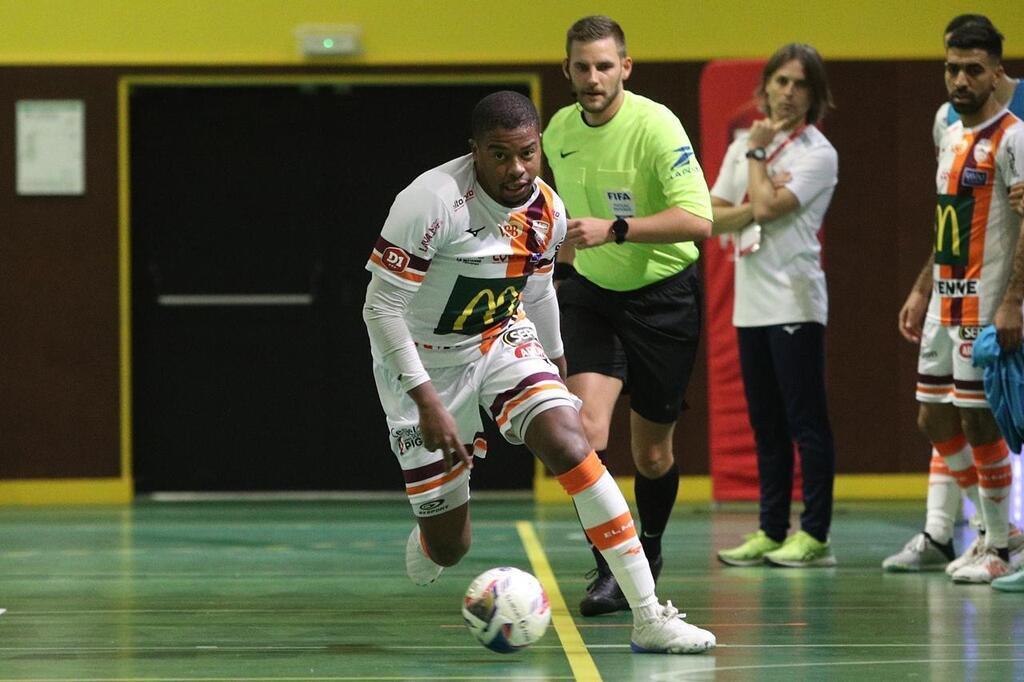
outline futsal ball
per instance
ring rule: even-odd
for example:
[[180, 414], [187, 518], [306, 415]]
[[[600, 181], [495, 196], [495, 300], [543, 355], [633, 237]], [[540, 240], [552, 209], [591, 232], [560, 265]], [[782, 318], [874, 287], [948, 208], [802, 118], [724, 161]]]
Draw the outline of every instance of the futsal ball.
[[549, 600], [542, 586], [533, 575], [513, 567], [497, 567], [484, 572], [472, 581], [464, 597], [462, 612], [466, 625], [475, 638], [488, 649], [500, 653], [511, 653], [531, 645], [542, 637], [550, 623], [551, 611]]

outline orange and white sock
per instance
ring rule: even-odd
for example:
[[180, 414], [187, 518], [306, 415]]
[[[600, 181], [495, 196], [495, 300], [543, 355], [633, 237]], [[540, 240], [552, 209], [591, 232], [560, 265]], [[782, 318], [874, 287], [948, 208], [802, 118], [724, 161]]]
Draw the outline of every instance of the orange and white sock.
[[935, 542], [945, 545], [951, 540], [955, 518], [960, 500], [960, 490], [954, 477], [942, 456], [933, 447], [929, 470], [925, 530]]
[[973, 447], [974, 462], [977, 468], [981, 503], [986, 532], [985, 545], [990, 548], [1004, 548], [1008, 547], [1009, 525], [1009, 500], [1012, 483], [1012, 471], [1008, 448], [1003, 439], [994, 442]]
[[[978, 481], [978, 475], [971, 448], [963, 434], [960, 434], [946, 441], [933, 443], [933, 447], [942, 457], [951, 475], [955, 478], [961, 494], [972, 502], [978, 514], [982, 514]], [[956, 513], [954, 508], [953, 515]]]
[[579, 465], [557, 477], [561, 485], [572, 498], [587, 536], [606, 560], [635, 616], [640, 611], [646, 611], [658, 604], [653, 576], [639, 539], [626, 501], [614, 480], [595, 452], [591, 452]]

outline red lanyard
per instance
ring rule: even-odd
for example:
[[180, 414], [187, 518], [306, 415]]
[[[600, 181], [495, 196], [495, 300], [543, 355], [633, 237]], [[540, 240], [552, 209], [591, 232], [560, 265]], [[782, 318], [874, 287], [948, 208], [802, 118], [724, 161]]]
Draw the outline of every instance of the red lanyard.
[[783, 150], [787, 146], [797, 137], [802, 133], [807, 126], [807, 124], [805, 123], [796, 128], [771, 154], [766, 157], [765, 161], [766, 165], [775, 159]]

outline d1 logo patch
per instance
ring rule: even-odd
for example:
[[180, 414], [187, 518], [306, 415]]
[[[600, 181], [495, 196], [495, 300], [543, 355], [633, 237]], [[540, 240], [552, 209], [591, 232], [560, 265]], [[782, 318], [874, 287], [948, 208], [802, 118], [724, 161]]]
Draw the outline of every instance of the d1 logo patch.
[[410, 257], [405, 251], [397, 247], [388, 247], [381, 253], [381, 260], [384, 266], [389, 270], [395, 272], [404, 272], [410, 261]]

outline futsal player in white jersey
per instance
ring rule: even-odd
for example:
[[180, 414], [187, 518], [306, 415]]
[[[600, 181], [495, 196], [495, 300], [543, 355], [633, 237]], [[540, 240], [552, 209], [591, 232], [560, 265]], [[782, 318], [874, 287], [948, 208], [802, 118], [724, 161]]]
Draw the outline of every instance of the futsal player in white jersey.
[[633, 611], [632, 650], [647, 653], [699, 653], [715, 646], [715, 635], [685, 622], [671, 603], [659, 604], [652, 575], [625, 499], [584, 435], [578, 411], [580, 403], [564, 386], [565, 367], [552, 274], [554, 260], [566, 231], [565, 207], [549, 186], [537, 177], [541, 165], [540, 122], [530, 99], [506, 90], [483, 98], [473, 110], [470, 153], [424, 173], [397, 196], [366, 268], [372, 273], [363, 313], [371, 343], [377, 387], [416, 522], [406, 545], [406, 570], [413, 583], [426, 586], [465, 555], [470, 546], [469, 481], [474, 458], [486, 454], [478, 408], [486, 409], [508, 442], [525, 445], [554, 473], [575, 504], [590, 540], [603, 552]]
[[[924, 530], [913, 537], [901, 550], [886, 558], [882, 564], [884, 570], [896, 572], [913, 572], [945, 569], [950, 576], [963, 565], [975, 559], [984, 549], [984, 527], [981, 514], [977, 471], [972, 457], [963, 456], [959, 451], [963, 448], [950, 447], [941, 452], [933, 447], [929, 469], [926, 520]], [[971, 501], [978, 512], [970, 521], [979, 531], [974, 541], [956, 559], [952, 543], [954, 521], [960, 506], [961, 494]], [[1006, 107], [1019, 118], [1024, 118], [1024, 84], [1002, 72], [996, 80], [992, 96], [999, 105]], [[948, 100], [937, 108], [933, 123], [932, 133], [937, 155], [947, 128], [961, 119], [954, 105]], [[995, 28], [987, 16], [976, 14], [962, 14], [952, 19], [943, 32], [943, 43], [947, 41], [954, 31], [971, 23]], [[1008, 541], [1012, 564], [1017, 565], [1024, 559], [1024, 534], [1011, 525]], [[1009, 199], [1012, 207], [1020, 214], [1024, 183], [1010, 187]]]
[[[989, 583], [1011, 571], [1008, 511], [1012, 475], [1008, 452], [985, 398], [981, 369], [971, 365], [972, 344], [982, 326], [993, 323], [1002, 349], [1013, 352], [1020, 346], [1023, 318], [1021, 307], [1024, 296], [1024, 244], [1021, 221], [1009, 197], [1011, 188], [1024, 181], [1024, 124], [992, 96], [1001, 74], [1002, 36], [991, 25], [967, 24], [955, 30], [947, 41], [945, 79], [951, 102], [962, 118], [948, 127], [940, 140], [936, 178], [937, 200], [934, 252], [919, 275], [899, 314], [899, 330], [908, 340], [920, 343], [917, 395], [920, 406], [918, 424], [957, 478], [968, 478], [968, 465], [973, 462], [985, 537], [976, 556], [965, 556], [947, 566], [955, 582]], [[934, 519], [930, 513], [925, 530], [909, 542], [901, 554], [942, 551], [943, 547], [933, 535]], [[886, 559], [886, 568], [893, 568], [898, 555]], [[947, 561], [951, 552], [948, 545], [943, 553]], [[953, 513], [958, 499], [949, 501]], [[942, 559], [927, 564], [942, 566]]]

